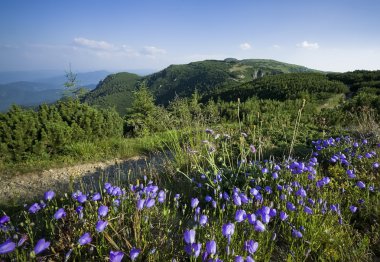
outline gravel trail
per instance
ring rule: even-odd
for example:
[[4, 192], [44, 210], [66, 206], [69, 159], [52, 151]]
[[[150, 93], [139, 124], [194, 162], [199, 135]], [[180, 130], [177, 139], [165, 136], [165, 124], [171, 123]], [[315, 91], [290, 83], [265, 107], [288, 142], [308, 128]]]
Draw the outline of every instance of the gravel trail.
[[127, 159], [117, 159], [101, 162], [82, 164], [60, 168], [45, 170], [44, 171], [12, 176], [5, 176], [0, 174], [0, 205], [17, 205], [27, 203], [37, 198], [41, 198], [46, 191], [51, 189], [57, 192], [62, 193], [68, 192], [71, 189], [79, 189], [82, 187], [96, 188], [99, 184], [105, 181], [127, 181], [148, 173], [154, 174], [164, 165], [166, 158], [163, 153], [158, 153], [147, 156], [140, 156]]

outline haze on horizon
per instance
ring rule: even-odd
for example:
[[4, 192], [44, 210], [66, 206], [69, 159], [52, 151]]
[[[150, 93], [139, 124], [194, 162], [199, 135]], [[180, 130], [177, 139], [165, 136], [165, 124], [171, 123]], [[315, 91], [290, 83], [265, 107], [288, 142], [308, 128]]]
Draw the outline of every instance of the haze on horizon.
[[171, 64], [179, 64], [208, 59], [223, 59], [229, 57], [241, 59], [259, 58], [276, 60], [305, 66], [315, 69], [340, 72], [358, 69], [376, 70], [380, 68], [380, 36], [378, 27], [380, 23], [380, 0], [308, 1], [288, 0], [251, 1], [247, 0], [239, 1], [216, 0], [202, 1], [177, 1], [173, 0], [151, 1], [94, 0], [90, 1], [53, 1], [1, 0], [0, 5], [0, 71], [39, 70], [43, 69], [66, 70], [71, 63], [73, 70], [84, 71], [102, 70], [117, 71], [127, 71], [131, 69], [159, 70]]

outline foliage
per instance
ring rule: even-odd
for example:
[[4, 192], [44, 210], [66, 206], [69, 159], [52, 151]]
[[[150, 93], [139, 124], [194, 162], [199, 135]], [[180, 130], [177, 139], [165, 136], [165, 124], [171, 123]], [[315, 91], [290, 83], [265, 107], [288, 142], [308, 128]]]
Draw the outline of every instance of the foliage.
[[154, 98], [150, 91], [144, 86], [141, 86], [137, 91], [133, 92], [133, 101], [131, 107], [127, 111], [125, 118], [125, 128], [124, 126], [125, 133], [136, 136], [147, 135], [153, 132], [162, 131], [163, 128], [162, 123], [165, 124], [167, 116], [165, 118], [166, 113], [164, 110], [160, 110], [154, 103]]
[[89, 91], [87, 88], [79, 86], [79, 81], [76, 73], [72, 72], [71, 68], [71, 64], [69, 70], [65, 72], [66, 83], [65, 81], [64, 86], [67, 89], [63, 91], [63, 98], [66, 99], [72, 97], [76, 99], [79, 99], [85, 96]]
[[380, 70], [375, 71], [359, 70], [355, 70], [357, 71], [342, 73], [331, 73], [327, 75], [328, 78], [332, 80], [336, 80], [342, 82], [350, 87], [351, 92], [356, 92], [365, 87], [369, 87], [380, 88]]
[[201, 94], [210, 93], [214, 92], [219, 87], [235, 85], [238, 83], [243, 83], [265, 75], [273, 75], [291, 72], [312, 71], [303, 67], [283, 63], [271, 60], [264, 60], [256, 59], [246, 60], [229, 60], [227, 59], [223, 61], [213, 60], [208, 60], [199, 62], [195, 62], [185, 65], [173, 65], [159, 72], [147, 77], [147, 85], [157, 97], [157, 102], [165, 105], [177, 96], [182, 97], [188, 97], [196, 90]]
[[334, 81], [330, 81], [325, 75], [317, 73], [294, 73], [290, 74], [283, 74], [271, 76], [265, 76], [259, 79], [239, 85], [231, 86], [226, 86], [205, 96], [208, 98], [214, 98], [219, 97], [224, 100], [229, 101], [236, 99], [238, 97], [243, 101], [251, 97], [256, 96], [261, 99], [285, 100], [289, 99], [306, 98], [312, 95], [317, 97], [320, 99], [325, 99], [329, 97], [329, 94], [336, 93], [344, 93], [348, 92], [348, 88], [340, 82]]
[[80, 141], [94, 141], [98, 139], [122, 136], [123, 126], [122, 120], [114, 110], [99, 110], [92, 108], [85, 104], [80, 104], [78, 100], [59, 101], [56, 105], [41, 105], [37, 112], [22, 109], [14, 105], [6, 114], [0, 114], [0, 148], [3, 161], [24, 161], [30, 158], [49, 158], [53, 155], [62, 154], [68, 144]]
[[83, 97], [82, 102], [86, 102], [90, 105], [96, 106], [104, 109], [109, 108], [115, 107], [116, 111], [123, 116], [126, 112], [126, 109], [130, 107], [132, 103], [133, 99], [133, 92], [136, 88], [137, 83], [142, 79], [137, 75], [129, 73], [118, 73], [110, 75], [100, 82], [94, 90]]
[[66, 82], [64, 84], [65, 87], [70, 90], [75, 89], [77, 86], [78, 85], [77, 74], [73, 73], [71, 69], [71, 64], [69, 70], [65, 72]]

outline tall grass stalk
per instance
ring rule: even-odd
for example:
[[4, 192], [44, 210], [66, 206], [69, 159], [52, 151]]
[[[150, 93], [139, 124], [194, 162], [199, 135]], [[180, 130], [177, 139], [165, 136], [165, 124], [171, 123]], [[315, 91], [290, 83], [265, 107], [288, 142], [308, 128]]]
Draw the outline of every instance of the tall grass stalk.
[[302, 104], [301, 108], [298, 111], [296, 120], [295, 124], [292, 138], [289, 150], [288, 159], [290, 159], [292, 155], [293, 147], [294, 149], [294, 144], [295, 144], [298, 132], [301, 121], [302, 112], [305, 106], [306, 102], [306, 101], [304, 98]]

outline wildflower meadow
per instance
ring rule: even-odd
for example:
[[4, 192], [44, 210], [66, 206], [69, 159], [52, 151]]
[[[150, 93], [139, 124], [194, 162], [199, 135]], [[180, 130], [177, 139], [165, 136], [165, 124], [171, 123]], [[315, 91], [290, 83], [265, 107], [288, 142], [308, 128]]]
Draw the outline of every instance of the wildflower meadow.
[[[27, 204], [16, 213], [2, 213], [0, 219], [0, 259], [7, 261], [213, 261], [370, 261], [380, 250], [380, 177], [379, 141], [373, 138], [359, 138], [345, 135], [310, 141], [310, 152], [302, 157], [294, 158], [290, 155], [285, 157], [264, 159], [257, 144], [253, 143], [252, 134], [238, 131], [227, 133], [206, 129], [201, 133], [202, 140], [189, 142], [174, 153], [171, 169], [163, 169], [157, 174], [146, 174], [126, 180], [107, 181], [106, 176], [98, 186], [84, 187], [80, 190], [58, 194], [52, 190], [46, 192], [43, 198], [36, 202]], [[181, 158], [183, 169], [176, 163], [176, 158]]]

